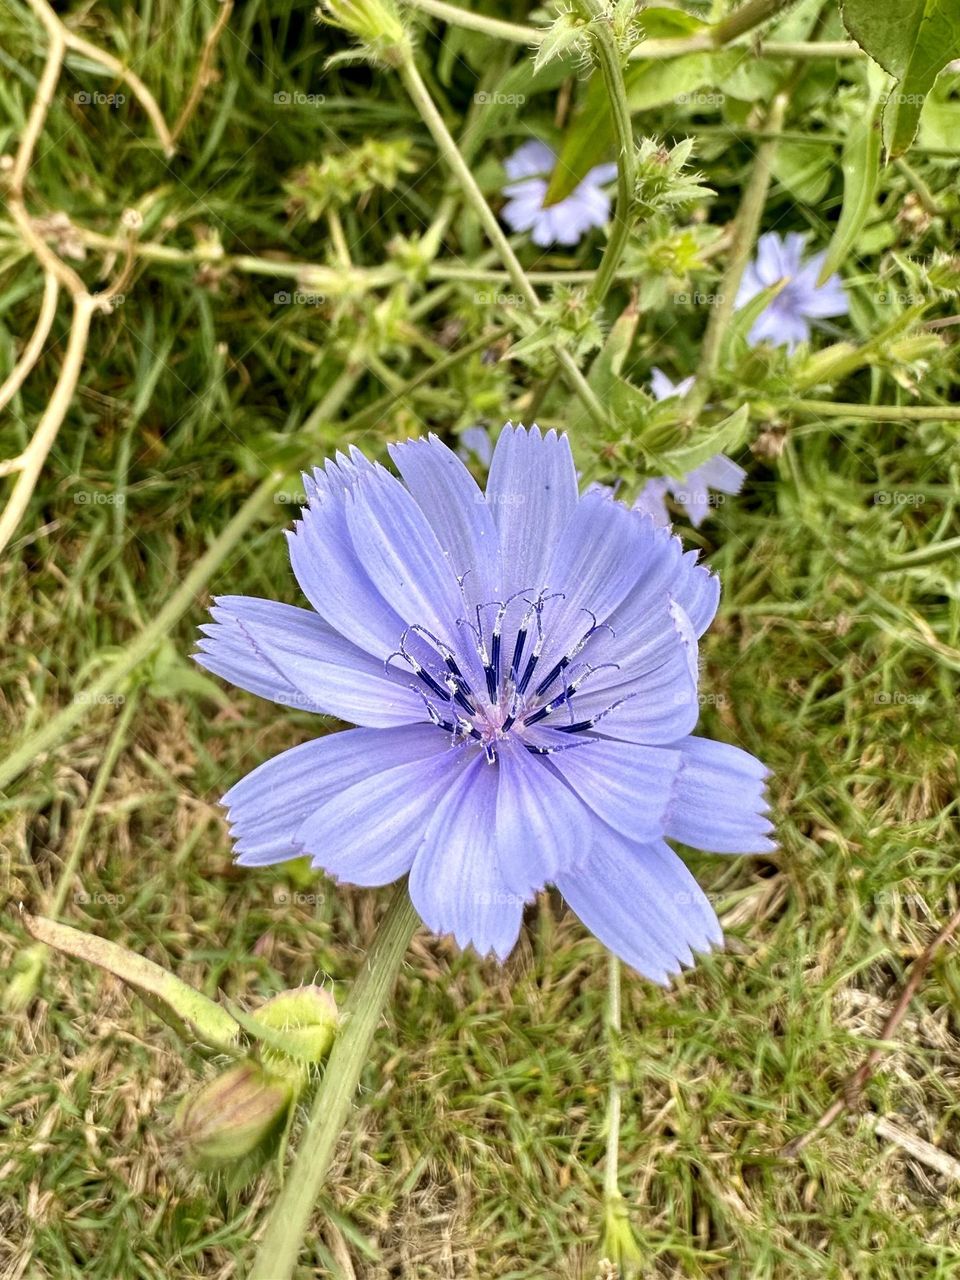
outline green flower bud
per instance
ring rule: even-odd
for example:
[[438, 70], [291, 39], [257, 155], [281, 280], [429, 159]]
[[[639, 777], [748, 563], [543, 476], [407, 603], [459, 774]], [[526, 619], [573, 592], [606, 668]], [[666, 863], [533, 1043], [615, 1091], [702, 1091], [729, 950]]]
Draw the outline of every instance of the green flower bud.
[[217, 1167], [235, 1163], [256, 1152], [278, 1131], [287, 1114], [294, 1092], [290, 1082], [269, 1074], [255, 1062], [246, 1061], [230, 1069], [184, 1098], [178, 1110], [175, 1125], [188, 1157], [200, 1167]]
[[317, 11], [318, 19], [341, 28], [356, 37], [362, 47], [362, 56], [374, 62], [382, 62], [395, 66], [400, 65], [409, 52], [409, 40], [398, 11], [392, 0], [323, 0]]
[[307, 985], [280, 993], [264, 1003], [252, 1016], [255, 1023], [281, 1033], [279, 1037], [266, 1037], [260, 1042], [263, 1059], [274, 1069], [285, 1073], [291, 1058], [297, 1063], [312, 1065], [320, 1064], [328, 1054], [337, 1030], [338, 1018], [336, 1003], [331, 993], [316, 985]]

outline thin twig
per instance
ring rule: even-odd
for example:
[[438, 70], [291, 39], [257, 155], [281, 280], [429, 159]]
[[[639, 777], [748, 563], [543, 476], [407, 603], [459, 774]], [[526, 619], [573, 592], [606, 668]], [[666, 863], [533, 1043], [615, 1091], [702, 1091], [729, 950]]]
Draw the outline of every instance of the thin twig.
[[101, 306], [99, 300], [84, 292], [74, 298], [74, 313], [63, 363], [52, 395], [28, 445], [19, 458], [19, 474], [0, 518], [0, 553], [5, 548], [25, 513], [41, 470], [67, 412], [79, 379], [86, 348], [92, 316]]
[[103, 66], [126, 84], [147, 115], [168, 159], [175, 153], [174, 139], [154, 96], [142, 79], [115, 56], [67, 28], [44, 0], [27, 0], [30, 5], [47, 27], [48, 31], [52, 31], [51, 18], [60, 29], [67, 47], [75, 52], [80, 53]]
[[[780, 1151], [784, 1158], [794, 1158], [818, 1135], [831, 1125], [845, 1112], [856, 1104], [877, 1063], [882, 1059], [886, 1050], [879, 1046], [872, 1049], [863, 1063], [844, 1085], [840, 1095], [810, 1130], [787, 1143]], [[880, 1033], [880, 1041], [890, 1041], [904, 1017], [936, 952], [960, 928], [960, 910], [958, 910], [912, 964], [910, 975]]]
[[207, 33], [195, 76], [185, 103], [171, 131], [171, 143], [176, 144], [193, 116], [208, 82], [211, 66], [218, 42], [229, 21], [233, 6], [233, 0], [220, 0], [220, 9], [215, 22]]
[[[34, 329], [18, 360], [0, 388], [0, 410], [4, 407], [17, 393], [42, 353], [55, 316], [59, 292], [59, 285], [55, 272], [45, 271], [44, 290], [40, 308]], [[0, 476], [19, 469], [18, 459], [5, 463], [0, 461]]]

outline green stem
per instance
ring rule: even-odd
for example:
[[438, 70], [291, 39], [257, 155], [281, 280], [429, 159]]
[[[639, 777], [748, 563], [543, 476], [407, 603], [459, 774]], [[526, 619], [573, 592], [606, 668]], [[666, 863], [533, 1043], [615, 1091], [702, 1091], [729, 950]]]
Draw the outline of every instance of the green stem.
[[539, 297], [527, 279], [523, 269], [506, 235], [500, 226], [440, 114], [417, 68], [412, 53], [407, 52], [398, 69], [408, 94], [420, 113], [441, 154], [456, 177], [468, 202], [474, 209], [485, 231], [507, 269], [512, 283], [532, 310], [539, 308]]
[[0, 765], [0, 789], [4, 788], [29, 766], [36, 757], [62, 740], [73, 726], [88, 713], [89, 705], [119, 690], [126, 678], [152, 651], [160, 640], [176, 623], [206, 585], [209, 579], [233, 548], [238, 544], [265, 507], [283, 476], [278, 472], [264, 480], [187, 574], [180, 585], [153, 619], [127, 646], [124, 652], [106, 666], [100, 677], [90, 683], [83, 692], [24, 740]]
[[486, 16], [440, 0], [406, 0], [410, 7], [420, 10], [449, 24], [521, 45], [529, 45], [538, 43], [544, 39], [545, 30], [521, 25]]
[[900, 421], [960, 421], [960, 405], [926, 405], [888, 406], [805, 399], [793, 401], [784, 407], [790, 410], [827, 417], [845, 417], [893, 423]]
[[[441, 116], [416, 66], [412, 52], [407, 48], [398, 69], [408, 94], [420, 113], [440, 152], [455, 175], [468, 202], [473, 208], [508, 272], [512, 283], [534, 316], [539, 308], [540, 301], [515, 253]], [[570, 353], [555, 343], [552, 349], [574, 390], [580, 397], [593, 418], [602, 427], [606, 427], [607, 415]]]
[[607, 1021], [608, 1033], [612, 1046], [611, 1076], [608, 1099], [606, 1157], [604, 1183], [604, 1194], [606, 1201], [619, 1197], [619, 1146], [621, 1115], [621, 1091], [619, 1053], [619, 1038], [621, 1030], [621, 974], [619, 957], [608, 951], [608, 1000]]
[[765, 127], [772, 136], [758, 147], [751, 175], [744, 189], [734, 222], [731, 251], [719, 291], [719, 300], [710, 313], [703, 339], [694, 385], [686, 400], [686, 409], [691, 418], [695, 417], [706, 404], [718, 366], [723, 341], [729, 327], [739, 286], [753, 249], [771, 181], [772, 165], [787, 107], [788, 93], [784, 90], [775, 96], [769, 110]]
[[[755, 0], [739, 7], [727, 18], [706, 30], [683, 37], [671, 37], [642, 41], [631, 51], [630, 60], [668, 60], [696, 52], [713, 51], [736, 40], [792, 4], [795, 0]], [[490, 37], [529, 47], [541, 44], [549, 33], [549, 27], [536, 28], [489, 17], [441, 0], [407, 0], [408, 5], [454, 26], [479, 32]], [[822, 42], [765, 42], [762, 47], [763, 56], [791, 58], [808, 58], [865, 57], [863, 50], [853, 41]]]
[[580, 0], [581, 8], [591, 19], [591, 33], [594, 39], [598, 58], [608, 93], [619, 151], [617, 201], [612, 226], [602, 259], [589, 294], [589, 303], [594, 307], [599, 306], [612, 285], [630, 234], [636, 181], [636, 159], [632, 124], [619, 48], [603, 0]]
[[335, 1153], [336, 1143], [347, 1119], [382, 1014], [409, 943], [419, 921], [404, 883], [398, 888], [343, 1010], [341, 1024], [294, 1161], [271, 1211], [248, 1280], [288, 1280], [293, 1275], [312, 1211]]
[[748, 0], [722, 21], [710, 27], [709, 34], [713, 48], [719, 48], [735, 40], [779, 13], [793, 6], [797, 0]]

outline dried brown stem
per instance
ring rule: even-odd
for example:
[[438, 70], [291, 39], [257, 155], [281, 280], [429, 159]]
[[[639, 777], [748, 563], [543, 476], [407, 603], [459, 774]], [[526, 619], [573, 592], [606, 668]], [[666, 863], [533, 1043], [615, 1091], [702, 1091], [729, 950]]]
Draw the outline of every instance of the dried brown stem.
[[[795, 1157], [818, 1135], [831, 1125], [845, 1112], [855, 1105], [876, 1064], [882, 1059], [885, 1049], [879, 1046], [872, 1049], [862, 1064], [844, 1085], [841, 1094], [823, 1114], [811, 1129], [790, 1141], [781, 1150], [781, 1155], [787, 1158]], [[909, 976], [880, 1034], [880, 1040], [889, 1041], [897, 1030], [936, 952], [960, 928], [960, 910], [958, 910], [913, 963]]]

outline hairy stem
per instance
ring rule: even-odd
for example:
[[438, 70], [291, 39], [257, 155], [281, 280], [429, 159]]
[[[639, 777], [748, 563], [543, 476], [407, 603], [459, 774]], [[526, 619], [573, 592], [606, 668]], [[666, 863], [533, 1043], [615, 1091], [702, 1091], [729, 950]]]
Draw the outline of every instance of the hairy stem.
[[[412, 53], [407, 49], [398, 69], [403, 83], [434, 139], [442, 155], [460, 182], [464, 195], [472, 207], [509, 273], [511, 282], [534, 313], [539, 307], [539, 297], [527, 277], [506, 235], [499, 224], [440, 114], [417, 68]], [[572, 356], [557, 343], [552, 348], [574, 391], [579, 395], [592, 417], [602, 426], [606, 426], [606, 414]]]
[[612, 285], [630, 234], [636, 181], [636, 159], [632, 124], [619, 48], [602, 0], [580, 0], [581, 9], [591, 17], [591, 30], [610, 102], [618, 148], [618, 176], [617, 199], [611, 230], [598, 271], [590, 290], [589, 301], [595, 308], [603, 301]]

